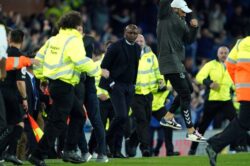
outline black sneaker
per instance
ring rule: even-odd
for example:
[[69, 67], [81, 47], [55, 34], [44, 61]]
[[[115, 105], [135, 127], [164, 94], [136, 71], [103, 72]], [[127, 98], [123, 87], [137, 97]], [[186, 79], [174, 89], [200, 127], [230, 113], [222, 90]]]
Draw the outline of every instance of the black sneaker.
[[196, 150], [190, 149], [188, 153], [188, 155], [190, 155], [191, 156], [196, 154]]
[[85, 160], [80, 156], [73, 150], [71, 151], [64, 151], [63, 154], [62, 158], [64, 162], [69, 162], [77, 164], [78, 163], [83, 163], [87, 161]]
[[209, 145], [206, 147], [206, 151], [208, 155], [210, 161], [210, 165], [212, 166], [216, 166], [217, 153], [214, 151], [211, 145]]
[[173, 128], [174, 129], [178, 129], [178, 130], [182, 129], [182, 126], [178, 123], [176, 122], [174, 118], [171, 120], [169, 120], [164, 117], [162, 119], [161, 117], [160, 124], [161, 125], [167, 127]]
[[180, 154], [180, 152], [176, 151], [172, 152], [167, 152], [167, 156], [179, 156]]
[[23, 162], [16, 157], [18, 156], [7, 154], [6, 155], [5, 153], [4, 158], [6, 162], [10, 162], [14, 164], [15, 165], [23, 165]]
[[38, 166], [47, 166], [44, 160], [38, 158], [31, 154], [28, 156], [28, 161], [32, 164]]

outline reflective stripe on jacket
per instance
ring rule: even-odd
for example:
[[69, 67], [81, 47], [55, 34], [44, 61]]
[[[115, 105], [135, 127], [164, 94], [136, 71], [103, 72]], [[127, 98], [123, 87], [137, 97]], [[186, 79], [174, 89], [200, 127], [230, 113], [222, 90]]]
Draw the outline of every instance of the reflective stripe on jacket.
[[24, 67], [30, 66], [32, 63], [31, 64], [31, 59], [27, 57], [23, 56], [19, 56], [21, 57], [8, 57], [6, 60], [6, 71], [14, 70], [23, 68]]
[[60, 29], [59, 33], [55, 36], [51, 37], [42, 47], [38, 52], [35, 58], [40, 61], [40, 65], [35, 67], [34, 70], [35, 76], [41, 79], [44, 78], [49, 78], [53, 80], [59, 79], [60, 80], [70, 84], [75, 85], [79, 83], [80, 72], [86, 72], [90, 76], [96, 76], [101, 74], [100, 67], [95, 65], [92, 59], [86, 57], [86, 54], [81, 34], [77, 30], [73, 29]]
[[237, 100], [240, 101], [250, 101], [250, 52], [250, 36], [249, 36], [237, 41], [236, 45], [234, 47], [229, 54], [229, 55], [226, 62], [226, 66], [231, 77], [235, 84]]
[[[97, 96], [100, 96], [102, 94], [106, 95], [109, 99], [109, 96], [108, 91], [99, 87], [99, 83], [100, 83], [101, 76], [99, 75], [100, 76], [96, 76], [95, 79], [95, 84], [97, 91]], [[101, 63], [104, 55], [101, 56], [103, 57], [94, 63], [98, 66], [101, 66]]]
[[156, 92], [158, 90], [159, 80], [164, 80], [163, 76], [160, 74], [158, 61], [156, 55], [151, 51], [152, 50], [148, 47], [143, 48], [144, 52], [139, 61], [139, 65], [138, 70], [136, 84], [135, 93], [137, 94], [146, 95], [152, 92]]
[[205, 84], [206, 80], [210, 80], [211, 83], [214, 82], [218, 83], [220, 87], [219, 90], [216, 90], [210, 89], [209, 85], [207, 85], [208, 91], [209, 89], [208, 100], [211, 101], [226, 101], [231, 99], [230, 89], [233, 87], [233, 83], [231, 78], [223, 63], [222, 63], [217, 60], [213, 60], [205, 64], [197, 74], [196, 77], [197, 82], [200, 84]]

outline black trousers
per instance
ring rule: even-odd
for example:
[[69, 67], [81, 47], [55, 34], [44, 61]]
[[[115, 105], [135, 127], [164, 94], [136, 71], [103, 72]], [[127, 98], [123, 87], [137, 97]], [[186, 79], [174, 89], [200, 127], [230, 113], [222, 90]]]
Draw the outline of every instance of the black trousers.
[[0, 132], [7, 127], [6, 117], [6, 113], [5, 104], [3, 99], [1, 87], [0, 88]]
[[[104, 101], [99, 100], [100, 108], [100, 113], [102, 121], [104, 128], [105, 129], [107, 122], [107, 120], [112, 121], [112, 120], [114, 116], [114, 112], [112, 104], [109, 98], [108, 100]], [[91, 134], [91, 136], [88, 144], [89, 146], [89, 152], [92, 153], [97, 150], [96, 147], [97, 149], [96, 144], [97, 146], [96, 138], [95, 134]], [[116, 147], [121, 145], [117, 145], [115, 144]]]
[[191, 81], [187, 73], [175, 73], [173, 74], [165, 74], [164, 77], [166, 81], [169, 80], [173, 88], [177, 93], [177, 95], [174, 100], [169, 111], [172, 113], [173, 113], [177, 110], [180, 105], [181, 108], [181, 112], [184, 118], [187, 129], [188, 128], [194, 127], [193, 126], [191, 119], [190, 106], [191, 98], [191, 94], [193, 91], [193, 89]]
[[75, 95], [74, 88], [72, 85], [65, 83], [59, 80], [50, 80], [49, 87], [50, 94], [52, 99], [53, 99], [53, 103], [50, 112], [48, 116], [48, 122], [45, 128], [44, 134], [38, 145], [37, 149], [33, 153], [33, 155], [42, 159], [43, 159], [43, 156], [47, 154], [48, 150], [54, 146], [55, 138], [59, 136], [63, 132], [65, 131], [67, 118], [70, 117], [70, 122], [68, 128], [67, 138], [66, 139], [65, 150], [73, 150], [75, 149], [81, 135], [84, 118], [83, 109], [78, 99]]
[[128, 120], [128, 112], [131, 105], [132, 99], [134, 95], [134, 85], [130, 84], [118, 83], [116, 83], [113, 88], [109, 93], [112, 104], [114, 109], [115, 115], [112, 121], [109, 129], [107, 133], [107, 143], [109, 146], [112, 153], [113, 153], [117, 150], [121, 150], [119, 149], [121, 148], [115, 149], [114, 145], [118, 143], [119, 144], [121, 144], [123, 136], [124, 135], [128, 138], [130, 133], [125, 133], [126, 123]]
[[140, 148], [142, 151], [146, 149], [147, 150], [151, 149], [150, 148], [150, 127], [149, 129], [150, 124], [152, 108], [152, 104], [153, 96], [151, 93], [147, 95], [140, 95], [136, 94], [133, 99], [132, 105], [131, 106], [133, 113], [131, 114], [135, 117], [136, 125], [136, 131], [138, 139], [140, 143]]
[[212, 137], [207, 141], [212, 147], [214, 151], [218, 153], [225, 147], [230, 144], [234, 142], [240, 137], [243, 135], [245, 135], [246, 131], [249, 131], [250, 129], [250, 111], [249, 113], [250, 107], [250, 101], [244, 101], [240, 102], [240, 112], [238, 116], [239, 117], [234, 118], [226, 128], [220, 133]]
[[[173, 129], [168, 127], [163, 127], [165, 140], [166, 154], [170, 154], [171, 152], [171, 155], [174, 151], [174, 147], [172, 141], [173, 143]], [[155, 111], [152, 112], [152, 116], [156, 118], [159, 122], [163, 116], [164, 118], [164, 116], [167, 112], [166, 108], [164, 107], [160, 108], [159, 110]]]
[[[227, 119], [231, 121], [235, 116], [236, 118], [236, 111], [231, 100], [225, 101], [210, 101], [206, 100], [204, 104], [204, 112], [201, 120], [197, 127], [198, 127], [198, 131], [203, 135], [207, 129], [212, 120], [213, 120], [218, 113], [223, 113]], [[192, 142], [191, 149], [191, 150], [196, 151], [198, 144], [197, 142]]]

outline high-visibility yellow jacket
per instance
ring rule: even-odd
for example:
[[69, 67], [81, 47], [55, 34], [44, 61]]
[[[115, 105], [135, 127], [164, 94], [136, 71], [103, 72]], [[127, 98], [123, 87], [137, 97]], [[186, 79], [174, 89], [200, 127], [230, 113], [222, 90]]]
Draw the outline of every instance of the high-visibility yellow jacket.
[[[212, 60], [204, 65], [201, 69], [196, 76], [196, 79], [198, 83], [206, 85], [208, 89], [208, 100], [211, 101], [226, 101], [231, 99], [230, 89], [233, 87], [233, 83], [231, 78], [230, 77], [228, 72], [225, 67], [225, 65], [217, 60]], [[219, 90], [214, 90], [209, 88], [210, 84], [214, 81], [219, 84], [220, 87]]]
[[236, 90], [236, 96], [238, 101], [250, 101], [250, 52], [250, 36], [249, 36], [239, 40], [238, 40], [236, 44], [229, 54], [227, 59], [226, 61], [226, 65], [230, 75], [235, 84]]
[[81, 34], [77, 30], [73, 29], [60, 29], [57, 35], [50, 38], [41, 48], [36, 55], [35, 59], [40, 60], [40, 66], [35, 66], [34, 71], [35, 76], [40, 79], [48, 78], [54, 80], [58, 79], [69, 84], [74, 85], [78, 84], [81, 71], [82, 72], [86, 72], [90, 76], [96, 76], [101, 74], [101, 69], [94, 63], [92, 59], [86, 57], [86, 54]]
[[[169, 88], [168, 88], [164, 91], [163, 92], [159, 92], [153, 93], [153, 98], [152, 107], [152, 111], [157, 111], [161, 108], [165, 106], [166, 100], [170, 92]], [[171, 86], [170, 81], [167, 82], [167, 87], [172, 87]]]
[[[97, 96], [100, 96], [102, 94], [106, 95], [109, 99], [109, 96], [108, 91], [99, 87], [99, 83], [101, 78], [101, 76], [99, 75], [95, 77], [95, 84], [97, 91]], [[96, 61], [95, 63], [97, 66], [101, 66], [101, 63], [103, 59], [104, 54], [103, 56], [102, 54], [102, 58]]]
[[158, 61], [156, 56], [151, 50], [149, 47], [145, 47], [143, 50], [144, 52], [141, 57], [139, 61], [138, 71], [137, 76], [135, 91], [136, 94], [145, 95], [146, 95], [152, 92], [156, 92], [158, 90], [159, 80], [164, 80], [163, 76], [160, 74]]

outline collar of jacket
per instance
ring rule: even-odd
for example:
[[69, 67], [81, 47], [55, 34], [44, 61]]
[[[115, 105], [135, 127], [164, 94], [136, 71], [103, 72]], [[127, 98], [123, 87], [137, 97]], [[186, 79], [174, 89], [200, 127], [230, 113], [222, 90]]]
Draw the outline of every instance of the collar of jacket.
[[142, 48], [143, 54], [148, 53], [152, 51], [150, 47], [146, 45], [145, 45], [143, 49]]
[[61, 34], [74, 35], [80, 38], [83, 38], [83, 36], [80, 32], [75, 29], [60, 29], [59, 32], [59, 34]]

